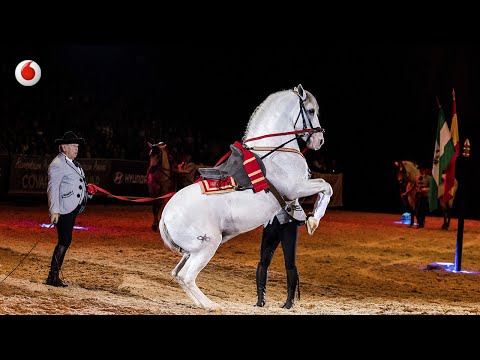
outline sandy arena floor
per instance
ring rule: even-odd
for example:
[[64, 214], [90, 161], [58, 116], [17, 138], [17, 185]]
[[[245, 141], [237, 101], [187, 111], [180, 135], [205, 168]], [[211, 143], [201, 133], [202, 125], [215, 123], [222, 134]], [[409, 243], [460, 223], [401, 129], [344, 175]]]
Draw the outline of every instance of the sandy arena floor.
[[[297, 264], [300, 274], [301, 298], [291, 310], [280, 309], [286, 297], [286, 278], [281, 247], [277, 251], [270, 269], [267, 290], [267, 307], [259, 308], [253, 306], [256, 300], [255, 273], [261, 237], [261, 227], [225, 243], [197, 278], [197, 284], [206, 295], [223, 306], [222, 314], [272, 315], [277, 314], [351, 315], [358, 314], [480, 314], [480, 276], [472, 273], [458, 273], [424, 269], [429, 264], [435, 262], [453, 262], [457, 232], [457, 219], [453, 219], [449, 232], [440, 229], [442, 219], [428, 216], [425, 229], [414, 229], [398, 223], [400, 215], [349, 212], [329, 209], [314, 236], [309, 236], [303, 226], [300, 231]], [[158, 234], [149, 229], [152, 219], [149, 205], [106, 205], [92, 204], [77, 218], [77, 225], [90, 228], [86, 230], [74, 230], [74, 240], [66, 256], [62, 270], [64, 279], [70, 285], [66, 288], [57, 288], [44, 285], [56, 239], [55, 228], [41, 228], [39, 224], [48, 222], [46, 205], [17, 205], [2, 202], [0, 209], [0, 314], [158, 314], [210, 314], [205, 310], [196, 308], [178, 284], [171, 279], [170, 273], [181, 257], [165, 247]], [[462, 270], [480, 271], [480, 221], [465, 220]], [[4, 279], [17, 266], [16, 270]]]

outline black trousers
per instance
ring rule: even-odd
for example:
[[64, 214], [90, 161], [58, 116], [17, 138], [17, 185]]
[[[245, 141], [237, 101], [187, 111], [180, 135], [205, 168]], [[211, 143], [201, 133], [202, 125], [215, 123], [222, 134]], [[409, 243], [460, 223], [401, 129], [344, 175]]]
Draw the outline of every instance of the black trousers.
[[272, 223], [266, 226], [263, 231], [261, 246], [260, 260], [260, 264], [268, 268], [279, 243], [281, 243], [284, 256], [286, 270], [291, 270], [295, 268], [296, 262], [296, 256], [298, 240], [298, 224], [294, 222], [289, 222], [285, 224], [280, 224], [276, 216]]
[[58, 238], [58, 245], [62, 245], [68, 248], [72, 241], [72, 236], [76, 218], [78, 214], [80, 209], [80, 204], [75, 210], [70, 213], [64, 215], [60, 215], [56, 226]]

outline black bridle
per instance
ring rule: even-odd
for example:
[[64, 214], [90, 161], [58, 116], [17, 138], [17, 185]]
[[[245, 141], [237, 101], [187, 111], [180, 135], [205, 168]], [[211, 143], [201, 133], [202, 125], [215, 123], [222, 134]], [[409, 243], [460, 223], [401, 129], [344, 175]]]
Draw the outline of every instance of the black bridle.
[[[300, 115], [302, 116], [303, 126], [303, 130], [307, 129], [308, 124], [310, 129], [314, 129], [312, 122], [308, 114], [304, 103], [305, 103], [307, 99], [307, 95], [303, 100], [301, 96], [296, 90], [293, 90], [297, 95], [299, 99], [299, 106], [300, 110], [296, 120], [294, 124], [294, 128], [296, 128], [297, 123], [300, 117]], [[305, 141], [308, 142], [308, 141], [313, 134], [314, 133], [310, 133]], [[317, 128], [320, 129], [316, 132], [320, 132], [324, 133], [326, 131], [325, 130], [321, 128]], [[307, 125], [307, 121], [308, 119], [308, 123]], [[298, 136], [295, 137], [298, 138]]]

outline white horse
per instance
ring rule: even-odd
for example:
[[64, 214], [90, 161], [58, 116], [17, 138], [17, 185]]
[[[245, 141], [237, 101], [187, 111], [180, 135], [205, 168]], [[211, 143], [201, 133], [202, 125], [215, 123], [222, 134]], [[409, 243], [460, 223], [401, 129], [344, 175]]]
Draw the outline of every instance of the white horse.
[[[166, 246], [184, 255], [171, 274], [196, 305], [208, 310], [216, 310], [222, 307], [210, 300], [196, 285], [196, 277], [214, 255], [220, 245], [240, 234], [253, 230], [272, 219], [281, 208], [280, 203], [270, 191], [260, 191], [255, 193], [251, 190], [235, 191], [226, 193], [207, 195], [201, 193], [200, 185], [196, 183], [183, 188], [172, 197], [165, 207], [159, 225], [160, 234]], [[310, 149], [319, 150], [324, 143], [324, 131], [320, 126], [317, 101], [311, 93], [304, 90], [301, 85], [291, 90], [285, 90], [271, 94], [255, 111], [251, 117], [243, 138], [243, 144], [256, 154], [263, 158], [267, 179], [287, 201], [316, 194], [329, 196], [317, 218], [310, 217], [307, 226], [310, 235], [318, 225], [319, 217], [323, 216], [332, 192], [331, 186], [322, 179], [311, 179], [307, 163], [299, 149], [296, 137], [301, 137]]]

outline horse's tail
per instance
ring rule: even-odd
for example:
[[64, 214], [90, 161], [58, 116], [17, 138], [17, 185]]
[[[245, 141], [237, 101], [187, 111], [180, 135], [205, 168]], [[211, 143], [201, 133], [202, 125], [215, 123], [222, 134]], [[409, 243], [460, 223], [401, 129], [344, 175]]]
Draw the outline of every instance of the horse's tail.
[[161, 216], [159, 227], [161, 237], [164, 243], [167, 247], [173, 251], [176, 251], [182, 253], [184, 252], [183, 249], [176, 244], [175, 243], [170, 235], [164, 222], [164, 218], [162, 217]]

